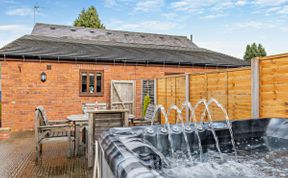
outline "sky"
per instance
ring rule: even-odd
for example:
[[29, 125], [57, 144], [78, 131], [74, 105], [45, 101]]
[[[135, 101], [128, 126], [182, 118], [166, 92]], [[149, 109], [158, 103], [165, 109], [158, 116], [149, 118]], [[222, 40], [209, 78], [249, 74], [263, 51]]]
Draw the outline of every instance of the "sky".
[[[193, 35], [193, 40], [198, 46], [223, 53], [240, 58], [243, 58], [246, 45], [254, 42], [262, 44], [266, 49], [268, 55], [288, 52], [288, 0], [193, 0], [0, 0], [0, 48], [25, 34], [30, 34], [33, 28], [34, 22], [68, 25], [72, 25], [82, 9], [92, 5], [96, 7], [101, 20], [107, 29], [131, 31], [155, 33], [188, 36]], [[35, 20], [34, 17], [34, 5], [39, 7], [35, 12]]]

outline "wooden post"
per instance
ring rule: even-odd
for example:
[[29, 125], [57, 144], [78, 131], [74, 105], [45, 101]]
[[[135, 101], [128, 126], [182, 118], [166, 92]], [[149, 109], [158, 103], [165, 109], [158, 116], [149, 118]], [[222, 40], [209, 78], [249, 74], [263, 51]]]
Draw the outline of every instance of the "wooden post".
[[[186, 82], [186, 87], [185, 85], [186, 89], [186, 95], [185, 93], [186, 99], [185, 97], [186, 104], [189, 102], [190, 98], [190, 87], [189, 74], [186, 74], [185, 78]], [[188, 106], [186, 106], [186, 123], [189, 119], [189, 117], [190, 115]]]
[[89, 126], [88, 131], [88, 168], [91, 168], [93, 165], [93, 158], [94, 160], [93, 151], [94, 135], [94, 114], [92, 113], [88, 113], [88, 128]]
[[124, 121], [124, 127], [129, 127], [129, 118], [128, 120], [129, 116], [129, 111], [127, 110], [128, 111], [123, 111], [125, 112], [121, 114], [124, 114], [124, 119], [123, 117]]
[[251, 114], [252, 118], [259, 118], [260, 116], [260, 109], [259, 102], [260, 104], [259, 93], [259, 87], [260, 83], [259, 78], [259, 58], [253, 58], [251, 61], [251, 96]]

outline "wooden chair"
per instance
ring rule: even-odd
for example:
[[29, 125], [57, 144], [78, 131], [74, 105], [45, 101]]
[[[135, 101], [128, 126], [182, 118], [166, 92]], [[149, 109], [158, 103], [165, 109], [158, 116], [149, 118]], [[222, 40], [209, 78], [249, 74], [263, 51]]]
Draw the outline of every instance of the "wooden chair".
[[94, 111], [93, 113], [89, 113], [88, 132], [88, 167], [92, 167], [93, 165], [93, 161], [95, 153], [94, 152], [95, 144], [97, 144], [98, 139], [101, 133], [106, 130], [110, 128], [117, 127], [127, 127], [128, 125], [128, 118], [129, 110], [117, 109], [119, 110], [102, 110]]
[[[95, 110], [95, 107], [96, 103], [84, 103], [83, 102], [82, 107], [83, 114], [87, 113], [87, 111], [91, 110]], [[98, 105], [98, 110], [106, 110], [108, 107], [107, 103], [101, 102], [100, 102], [96, 105]]]
[[41, 154], [42, 154], [42, 144], [48, 143], [59, 142], [68, 142], [69, 144], [68, 156], [70, 157], [72, 152], [72, 142], [74, 139], [71, 134], [71, 126], [68, 122], [67, 120], [57, 120], [49, 121], [47, 117], [46, 113], [43, 107], [44, 106], [38, 106], [35, 110], [35, 132], [36, 152], [36, 162], [38, 162]]
[[[77, 155], [79, 150], [82, 148], [83, 148], [86, 153], [86, 155], [88, 155], [87, 152], [88, 134], [87, 129], [88, 131], [88, 121], [87, 122], [83, 122], [73, 123], [75, 124], [74, 127], [75, 148], [74, 149], [75, 153], [73, 154]], [[94, 111], [95, 109], [95, 104], [97, 103], [83, 103], [82, 106], [82, 114], [76, 115], [71, 115], [67, 117], [73, 118], [71, 117], [79, 118], [84, 120], [88, 120], [88, 115], [88, 111]], [[103, 102], [99, 102], [98, 104], [97, 102], [98, 108], [98, 110], [106, 110], [108, 106], [107, 104]]]
[[[129, 118], [129, 125], [134, 126], [147, 125], [151, 124], [151, 121], [154, 113], [155, 107], [155, 105], [151, 104], [149, 104], [146, 111], [145, 116], [144, 118], [137, 119], [133, 118]], [[159, 123], [158, 115], [156, 114], [154, 122], [154, 124], [159, 124], [160, 122]]]

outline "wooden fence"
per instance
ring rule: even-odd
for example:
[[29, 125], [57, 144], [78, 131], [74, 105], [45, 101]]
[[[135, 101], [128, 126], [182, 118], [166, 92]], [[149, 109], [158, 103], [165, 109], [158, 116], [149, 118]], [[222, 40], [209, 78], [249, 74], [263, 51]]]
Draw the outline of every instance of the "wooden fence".
[[[250, 67], [224, 70], [202, 73], [195, 73], [183, 75], [165, 77], [156, 79], [156, 100], [157, 104], [161, 104], [166, 108], [167, 108], [174, 104], [181, 108], [182, 102], [189, 101], [193, 106], [198, 101], [203, 98], [208, 100], [214, 97], [226, 109], [230, 118], [235, 120], [251, 118], [264, 118], [271, 117], [288, 118], [288, 54], [281, 54], [283, 55], [268, 56], [268, 57], [253, 59]], [[224, 116], [220, 109], [215, 104], [211, 104], [210, 108], [213, 116], [213, 120], [223, 120]], [[171, 123], [175, 123], [176, 113], [173, 111], [170, 115], [169, 120]], [[204, 108], [202, 104], [196, 112], [198, 120]], [[186, 118], [185, 112], [181, 115]]]

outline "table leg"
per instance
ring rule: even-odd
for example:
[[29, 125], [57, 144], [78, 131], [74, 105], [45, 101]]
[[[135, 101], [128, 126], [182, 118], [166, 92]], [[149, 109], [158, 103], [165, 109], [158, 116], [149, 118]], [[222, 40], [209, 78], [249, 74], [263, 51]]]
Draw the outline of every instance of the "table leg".
[[76, 141], [74, 142], [76, 143], [75, 148], [75, 153], [76, 151], [75, 156], [78, 156], [79, 148], [79, 141], [80, 129], [76, 124], [75, 122], [75, 132], [76, 130], [75, 135], [76, 133], [75, 137]]
[[91, 113], [89, 113], [88, 129], [88, 168], [91, 168], [93, 165], [94, 154], [93, 153], [94, 149], [93, 151], [94, 139], [94, 129], [93, 131], [94, 123], [93, 114]]
[[74, 131], [74, 156], [77, 156], [77, 151], [76, 147], [77, 143], [76, 144], [77, 140], [77, 134], [76, 129], [77, 125], [76, 127], [76, 123], [77, 122], [73, 121]]

